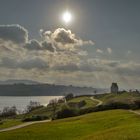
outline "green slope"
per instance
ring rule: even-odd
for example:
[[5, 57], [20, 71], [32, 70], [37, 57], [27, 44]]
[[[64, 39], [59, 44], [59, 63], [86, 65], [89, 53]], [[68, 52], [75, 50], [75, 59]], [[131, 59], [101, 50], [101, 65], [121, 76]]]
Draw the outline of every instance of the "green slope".
[[38, 124], [30, 126], [20, 129], [8, 132], [0, 133], [0, 140], [139, 140], [140, 138], [140, 116], [130, 112], [126, 110], [113, 110], [111, 111], [106, 111], [88, 114], [81, 116], [66, 119], [58, 120], [48, 123], [42, 124]]
[[[86, 96], [82, 96], [80, 97], [76, 97], [68, 101], [68, 103], [73, 103], [71, 102], [76, 103], [84, 100], [86, 103], [82, 108], [78, 108], [81, 109], [85, 109], [96, 106], [98, 103], [98, 102], [91, 100], [90, 97]], [[50, 117], [52, 113], [53, 108], [50, 106], [46, 107], [44, 107], [34, 110], [29, 113], [28, 114], [19, 116], [20, 117], [26, 116], [26, 117], [34, 115], [45, 115]], [[64, 104], [65, 103], [59, 103], [57, 106], [57, 111], [59, 111]]]
[[103, 101], [104, 104], [111, 102], [117, 102], [117, 101], [128, 104], [132, 104], [135, 100], [140, 100], [140, 94], [132, 93], [125, 92], [123, 93], [116, 94], [112, 93], [100, 95], [96, 95], [95, 98], [96, 98]]

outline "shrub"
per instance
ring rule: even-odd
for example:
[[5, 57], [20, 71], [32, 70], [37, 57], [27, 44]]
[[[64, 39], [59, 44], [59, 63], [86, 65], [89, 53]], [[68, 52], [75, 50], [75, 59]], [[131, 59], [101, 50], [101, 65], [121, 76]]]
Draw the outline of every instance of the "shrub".
[[136, 100], [134, 101], [135, 105], [135, 109], [140, 109], [140, 100]]
[[86, 105], [86, 101], [84, 100], [80, 101], [78, 104], [79, 109], [80, 108]]
[[36, 115], [38, 116], [33, 116], [26, 118], [25, 118], [21, 121], [26, 122], [35, 121], [39, 121], [49, 119], [48, 116], [42, 116]]
[[68, 105], [69, 106], [73, 108], [80, 108], [86, 105], [86, 104], [85, 100], [83, 100], [79, 102], [71, 102], [67, 103]]
[[61, 108], [61, 110], [56, 113], [56, 118], [58, 119], [71, 117], [79, 115], [79, 113], [77, 109], [71, 108], [65, 105]]

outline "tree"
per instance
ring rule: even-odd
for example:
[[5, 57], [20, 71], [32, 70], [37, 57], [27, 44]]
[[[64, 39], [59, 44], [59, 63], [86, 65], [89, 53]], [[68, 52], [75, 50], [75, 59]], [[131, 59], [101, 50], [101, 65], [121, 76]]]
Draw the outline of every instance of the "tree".
[[11, 117], [17, 115], [17, 108], [14, 106], [10, 107], [4, 107], [2, 113], [1, 111], [1, 116], [4, 117]]
[[57, 107], [58, 101], [57, 99], [54, 99], [50, 100], [50, 101], [48, 105], [49, 106], [52, 108], [52, 113], [53, 111], [52, 115], [52, 119], [56, 118], [55, 117]]
[[71, 93], [65, 96], [66, 101], [70, 100], [75, 96]]
[[41, 107], [40, 103], [35, 101], [30, 101], [29, 105], [27, 107], [27, 112], [31, 112], [31, 111], [40, 107]]

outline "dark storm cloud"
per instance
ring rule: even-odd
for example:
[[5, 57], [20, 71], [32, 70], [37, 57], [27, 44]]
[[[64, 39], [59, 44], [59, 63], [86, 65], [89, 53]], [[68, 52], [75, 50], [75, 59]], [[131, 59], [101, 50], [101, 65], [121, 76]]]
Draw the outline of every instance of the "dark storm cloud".
[[9, 40], [14, 42], [15, 43], [26, 43], [28, 40], [28, 31], [26, 29], [19, 25], [0, 25], [0, 39], [8, 41]]

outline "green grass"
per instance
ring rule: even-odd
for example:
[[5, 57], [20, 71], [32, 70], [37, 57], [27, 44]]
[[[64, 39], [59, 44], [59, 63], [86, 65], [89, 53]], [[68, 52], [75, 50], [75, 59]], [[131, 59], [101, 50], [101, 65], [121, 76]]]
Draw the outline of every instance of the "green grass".
[[4, 123], [0, 124], [0, 130], [6, 128], [12, 127], [13, 126], [18, 125], [22, 123], [21, 120], [17, 119], [6, 119], [1, 121]]
[[81, 108], [87, 108], [96, 106], [98, 103], [98, 102], [91, 100], [90, 97], [86, 96], [80, 96], [82, 97], [77, 97], [70, 100], [69, 102], [79, 102], [83, 100], [85, 100], [86, 104], [84, 107]]
[[43, 124], [36, 124], [20, 129], [7, 132], [0, 133], [0, 140], [139, 140], [140, 138], [140, 116], [137, 115], [129, 112], [130, 111], [124, 110], [114, 110], [110, 111], [106, 111], [88, 114], [81, 116], [66, 119], [58, 120], [51, 122]]

